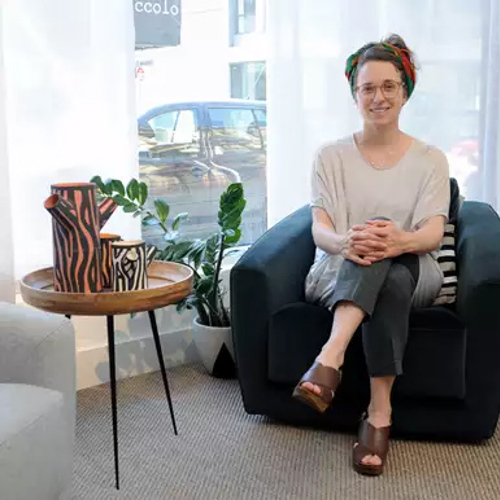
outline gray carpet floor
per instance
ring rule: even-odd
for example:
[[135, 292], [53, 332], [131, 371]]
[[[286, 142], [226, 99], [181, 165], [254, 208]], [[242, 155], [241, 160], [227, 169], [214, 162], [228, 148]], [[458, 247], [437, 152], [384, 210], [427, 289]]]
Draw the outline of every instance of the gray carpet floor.
[[169, 370], [169, 378], [179, 432], [178, 437], [173, 434], [168, 408], [160, 375], [156, 373], [131, 378], [119, 384], [118, 407], [120, 448], [121, 491], [114, 490], [114, 476], [109, 385], [79, 391], [76, 454], [73, 491], [73, 499], [84, 500], [128, 499], [133, 500], [227, 500], [327, 500], [331, 499], [368, 500], [434, 499], [439, 500], [483, 500], [500, 498], [500, 431], [485, 445], [457, 445], [393, 440], [386, 472], [380, 478], [366, 478], [358, 475], [350, 467], [350, 452], [353, 436], [309, 429], [300, 429], [272, 422], [262, 417], [246, 415], [237, 382], [212, 379], [198, 365], [188, 365]]

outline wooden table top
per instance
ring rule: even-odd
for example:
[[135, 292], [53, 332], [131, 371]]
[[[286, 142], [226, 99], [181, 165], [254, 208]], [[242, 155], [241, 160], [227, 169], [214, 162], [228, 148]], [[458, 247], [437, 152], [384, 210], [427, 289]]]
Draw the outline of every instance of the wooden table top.
[[21, 294], [25, 302], [32, 306], [49, 312], [67, 315], [98, 316], [107, 316], [152, 310], [173, 304], [185, 298], [191, 293], [193, 284], [193, 271], [187, 266], [173, 262], [153, 261], [148, 268], [148, 288], [144, 290], [123, 292], [105, 291], [97, 293], [75, 293], [55, 292], [53, 285], [53, 267], [46, 268], [34, 271], [23, 278], [20, 283]]

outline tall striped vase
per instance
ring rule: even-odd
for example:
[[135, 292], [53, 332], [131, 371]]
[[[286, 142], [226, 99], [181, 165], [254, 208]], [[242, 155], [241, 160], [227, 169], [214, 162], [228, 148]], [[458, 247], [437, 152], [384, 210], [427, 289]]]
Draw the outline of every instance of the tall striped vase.
[[51, 196], [45, 201], [44, 206], [53, 217], [53, 249], [54, 271], [54, 287], [56, 291], [76, 293], [93, 293], [102, 291], [101, 257], [99, 232], [117, 207], [116, 203], [111, 198], [107, 198], [98, 206], [96, 200], [96, 185], [92, 183], [65, 183], [51, 185]]

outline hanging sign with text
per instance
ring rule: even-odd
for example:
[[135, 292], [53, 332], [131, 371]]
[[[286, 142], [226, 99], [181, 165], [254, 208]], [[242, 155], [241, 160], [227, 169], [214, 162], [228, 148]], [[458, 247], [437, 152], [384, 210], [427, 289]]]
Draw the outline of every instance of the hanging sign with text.
[[135, 43], [136, 47], [163, 47], [176, 46], [180, 44], [181, 26], [181, 0], [153, 0], [149, 1], [137, 0], [132, 0], [134, 8], [135, 35]]

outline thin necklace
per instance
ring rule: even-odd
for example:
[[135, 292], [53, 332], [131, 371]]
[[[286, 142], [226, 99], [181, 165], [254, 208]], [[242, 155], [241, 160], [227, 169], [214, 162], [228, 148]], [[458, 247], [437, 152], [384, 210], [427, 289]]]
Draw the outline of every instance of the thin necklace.
[[394, 158], [398, 156], [399, 152], [397, 148], [401, 141], [403, 134], [400, 134], [396, 143], [392, 146], [387, 148], [384, 152], [384, 162], [377, 162], [372, 159], [370, 153], [367, 149], [363, 141], [358, 139], [358, 143], [361, 148], [364, 152], [363, 156], [373, 168], [385, 168], [389, 167], [394, 166]]

